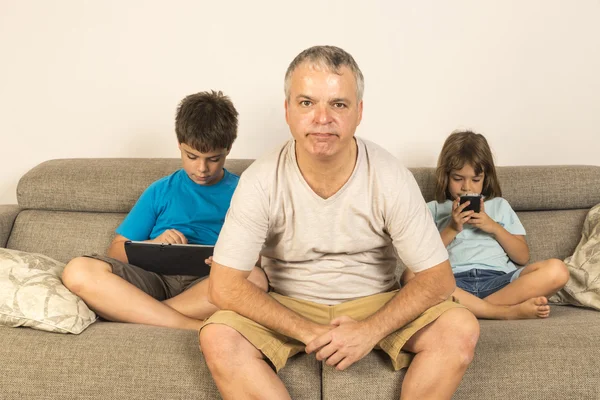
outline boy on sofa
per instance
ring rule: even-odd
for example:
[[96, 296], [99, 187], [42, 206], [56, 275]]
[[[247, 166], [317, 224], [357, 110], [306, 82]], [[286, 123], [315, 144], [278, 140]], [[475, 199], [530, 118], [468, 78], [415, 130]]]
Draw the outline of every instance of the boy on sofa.
[[[203, 320], [218, 309], [208, 301], [208, 279], [190, 276], [160, 275], [129, 264], [123, 244], [129, 240], [176, 244], [188, 243], [214, 245], [221, 229], [234, 191], [240, 178], [223, 168], [237, 134], [238, 114], [229, 98], [221, 93], [212, 91], [193, 94], [183, 98], [177, 110], [175, 126], [183, 168], [153, 183], [142, 194], [135, 205], [119, 227], [105, 257], [96, 254], [72, 259], [61, 274], [64, 285], [80, 297], [98, 314], [108, 320], [187, 329], [199, 329]], [[267, 291], [266, 277], [260, 268], [255, 267], [247, 279]]]

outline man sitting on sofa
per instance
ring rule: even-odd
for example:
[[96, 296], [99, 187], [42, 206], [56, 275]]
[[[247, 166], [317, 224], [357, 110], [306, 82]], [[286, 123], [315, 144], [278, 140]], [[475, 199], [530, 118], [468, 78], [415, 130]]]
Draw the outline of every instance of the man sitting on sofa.
[[[209, 285], [210, 300], [221, 309], [206, 321], [200, 333], [201, 347], [213, 377], [224, 399], [264, 398], [285, 399], [290, 396], [272, 368], [281, 369], [289, 357], [301, 351], [316, 352], [316, 358], [342, 371], [377, 347], [388, 353], [395, 369], [409, 367], [402, 388], [402, 398], [451, 398], [472, 358], [478, 335], [478, 323], [469, 311], [449, 299], [455, 285], [446, 251], [413, 176], [392, 155], [373, 143], [353, 137], [362, 116], [363, 75], [351, 55], [338, 47], [318, 46], [303, 51], [291, 62], [285, 77], [285, 112], [293, 140], [253, 163], [242, 175], [214, 253]], [[251, 261], [259, 254], [273, 290], [269, 295], [246, 281], [254, 266]], [[397, 262], [395, 251], [417, 276], [399, 291], [394, 273]]]
[[[117, 234], [107, 251], [108, 257], [96, 255], [75, 258], [68, 263], [63, 272], [62, 279], [65, 286], [84, 300], [91, 309], [108, 320], [198, 330], [204, 319], [218, 309], [207, 300], [208, 280], [191, 276], [161, 275], [129, 264], [123, 245], [128, 240], [175, 244], [190, 243], [214, 245], [218, 236], [239, 178], [222, 167], [237, 135], [237, 112], [229, 98], [221, 93], [212, 91], [193, 94], [183, 99], [177, 110], [175, 126], [183, 168], [155, 182], [145, 191], [117, 230]], [[254, 268], [247, 278], [266, 292], [267, 282], [261, 268]]]

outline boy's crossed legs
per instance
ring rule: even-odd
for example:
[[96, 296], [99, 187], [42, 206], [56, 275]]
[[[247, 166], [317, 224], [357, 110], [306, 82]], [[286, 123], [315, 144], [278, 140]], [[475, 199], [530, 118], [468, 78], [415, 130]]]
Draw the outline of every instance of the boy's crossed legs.
[[[512, 319], [545, 318], [549, 316], [550, 309], [547, 298], [563, 287], [569, 278], [569, 273], [564, 263], [557, 259], [549, 259], [528, 265], [521, 272], [518, 278], [494, 293], [482, 299], [462, 289], [457, 287], [453, 295], [477, 317], [485, 319]], [[407, 269], [402, 276], [402, 284], [411, 279], [414, 275]]]
[[[70, 261], [63, 271], [62, 278], [64, 286], [83, 299], [85, 303], [99, 315], [108, 320], [194, 330], [198, 330], [206, 318], [218, 310], [208, 299], [208, 279], [185, 277], [174, 277], [162, 276], [116, 260], [102, 257], [97, 258], [79, 257]], [[266, 277], [260, 268], [255, 267], [248, 278], [252, 282], [267, 292], [268, 285]]]

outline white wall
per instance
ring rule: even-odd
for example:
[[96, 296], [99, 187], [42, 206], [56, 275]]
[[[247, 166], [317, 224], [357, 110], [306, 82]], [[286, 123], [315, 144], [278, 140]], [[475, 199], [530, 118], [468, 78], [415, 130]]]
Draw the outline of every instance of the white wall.
[[192, 92], [218, 88], [231, 96], [240, 113], [240, 131], [231, 156], [251, 159], [289, 137], [283, 114], [283, 76], [289, 62], [303, 49], [316, 44], [337, 44], [353, 54], [366, 78], [364, 117], [357, 134], [383, 145], [410, 166], [433, 166], [444, 138], [455, 128], [471, 128], [487, 135], [499, 165], [551, 164], [600, 164], [600, 0], [410, 1], [318, 1], [287, 2], [279, 0], [223, 1], [172, 0], [168, 1], [118, 0], [0, 0], [0, 204], [16, 202], [15, 188], [21, 174], [46, 159], [73, 157], [178, 157], [172, 119], [179, 99]]

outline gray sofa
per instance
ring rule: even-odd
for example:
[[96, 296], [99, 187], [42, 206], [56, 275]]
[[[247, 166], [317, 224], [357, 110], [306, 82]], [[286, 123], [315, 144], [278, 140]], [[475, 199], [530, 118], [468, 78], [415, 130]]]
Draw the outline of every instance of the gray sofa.
[[[0, 328], [0, 399], [211, 399], [220, 398], [198, 347], [198, 335], [191, 331], [98, 321], [79, 335], [56, 334], [25, 328]], [[37, 166], [24, 175], [18, 184], [18, 205], [0, 205], [0, 247], [42, 253], [64, 262], [83, 253], [104, 252], [111, 240], [115, 229], [141, 193], [151, 182], [178, 169], [179, 159], [70, 159], [48, 161]], [[548, 320], [502, 321], [481, 321], [481, 334], [475, 358], [455, 395], [455, 399], [600, 399], [600, 312], [568, 306], [552, 306], [552, 316]], [[600, 202], [600, 166], [530, 166], [526, 167], [500, 167], [498, 173], [507, 199], [517, 211], [527, 231], [532, 262], [551, 257], [563, 259], [572, 253], [578, 242], [583, 221], [589, 208]], [[302, 355], [292, 358], [280, 374], [293, 399], [398, 399], [404, 371], [394, 372], [388, 360], [379, 352], [373, 352], [346, 371], [338, 372], [316, 361], [313, 355]], [[433, 168], [414, 168], [413, 172], [427, 201], [433, 198]], [[252, 160], [229, 160], [226, 167], [239, 175]]]

